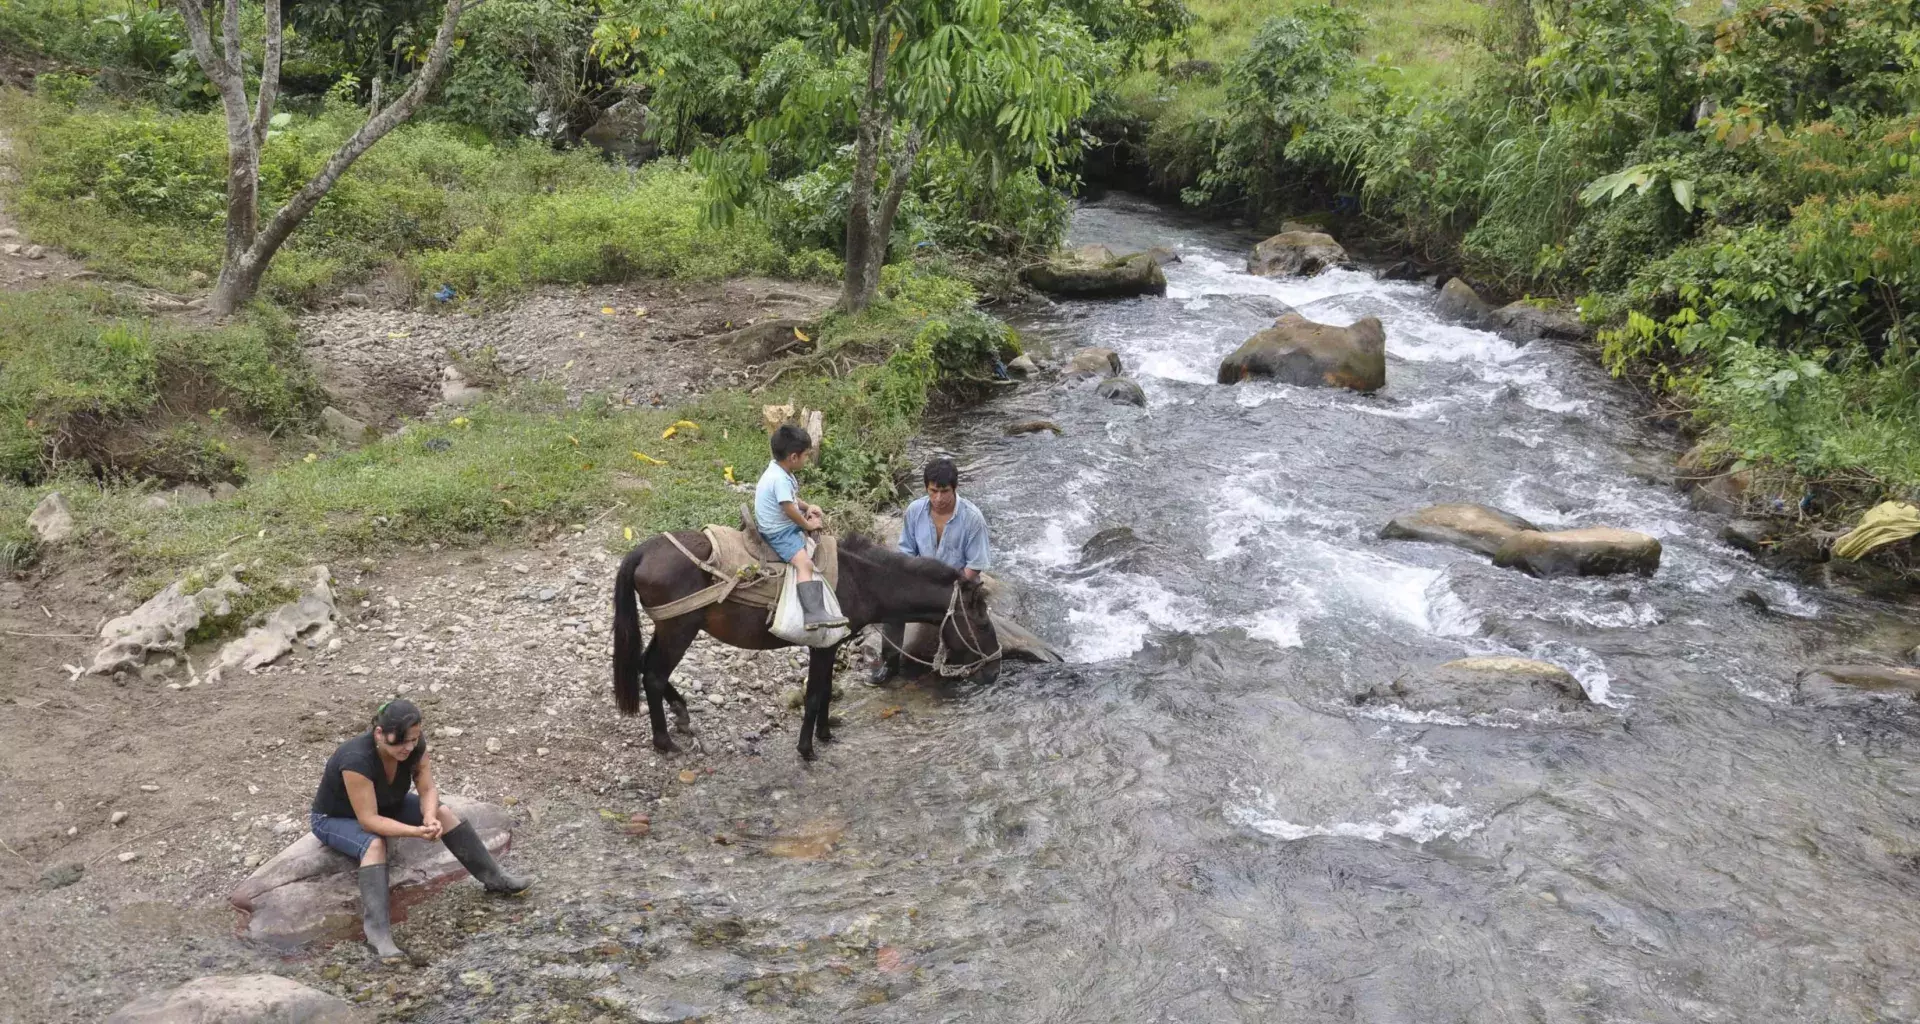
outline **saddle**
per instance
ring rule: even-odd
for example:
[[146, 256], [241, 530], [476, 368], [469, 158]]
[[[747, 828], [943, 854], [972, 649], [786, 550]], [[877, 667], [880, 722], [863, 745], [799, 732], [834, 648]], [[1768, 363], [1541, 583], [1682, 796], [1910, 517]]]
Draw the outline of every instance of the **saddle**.
[[[740, 528], [710, 524], [702, 530], [712, 550], [706, 561], [696, 558], [669, 533], [665, 535], [678, 549], [716, 581], [712, 586], [662, 606], [645, 608], [646, 613], [658, 623], [725, 600], [771, 611], [778, 602], [787, 567], [761, 536], [750, 506], [742, 504]], [[838, 589], [837, 538], [824, 534], [815, 539], [814, 564], [830, 588]]]

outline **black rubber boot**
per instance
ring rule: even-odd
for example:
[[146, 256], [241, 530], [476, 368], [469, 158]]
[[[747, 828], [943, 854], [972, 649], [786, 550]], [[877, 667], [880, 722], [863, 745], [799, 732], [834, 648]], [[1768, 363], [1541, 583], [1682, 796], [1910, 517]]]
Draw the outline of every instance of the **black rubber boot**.
[[824, 600], [825, 586], [824, 580], [815, 580], [799, 583], [796, 589], [796, 594], [802, 606], [805, 628], [809, 630], [838, 627], [846, 625], [846, 620], [842, 617], [830, 617], [825, 610]]
[[404, 956], [403, 952], [395, 943], [391, 935], [388, 864], [362, 865], [357, 872], [363, 913], [363, 927], [367, 942], [379, 957], [386, 958]]
[[443, 834], [442, 841], [473, 878], [481, 882], [488, 891], [513, 895], [526, 889], [533, 883], [531, 878], [523, 879], [507, 874], [500, 868], [471, 824], [464, 821], [457, 827]]

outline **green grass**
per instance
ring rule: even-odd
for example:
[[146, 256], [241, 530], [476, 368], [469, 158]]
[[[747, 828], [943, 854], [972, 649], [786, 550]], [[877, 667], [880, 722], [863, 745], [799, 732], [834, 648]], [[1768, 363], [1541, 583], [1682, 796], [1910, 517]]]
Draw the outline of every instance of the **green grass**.
[[131, 301], [100, 287], [58, 286], [34, 291], [0, 293], [0, 478], [32, 479], [75, 460], [87, 471], [98, 471], [101, 439], [116, 427], [145, 419], [163, 408], [179, 421], [172, 431], [155, 435], [144, 450], [125, 455], [169, 476], [207, 476], [206, 468], [221, 464], [219, 444], [186, 421], [214, 409], [269, 432], [303, 424], [319, 405], [319, 389], [301, 360], [289, 320], [275, 310], [261, 306], [223, 327], [192, 326], [147, 320]]
[[[557, 152], [539, 141], [492, 144], [445, 124], [418, 122], [401, 126], [357, 162], [276, 256], [265, 283], [265, 295], [283, 302], [306, 303], [397, 265], [428, 289], [450, 282], [464, 294], [504, 293], [544, 282], [608, 281], [636, 275], [706, 278], [783, 269], [782, 256], [764, 225], [747, 216], [722, 229], [701, 222], [698, 176], [670, 162], [636, 172], [611, 165], [592, 151]], [[218, 113], [187, 113], [125, 104], [102, 96], [82, 97], [78, 106], [14, 94], [0, 101], [0, 121], [14, 136], [21, 181], [13, 190], [14, 207], [35, 240], [62, 248], [107, 274], [174, 291], [188, 290], [219, 272], [226, 177], [224, 127]], [[363, 118], [355, 108], [329, 104], [274, 133], [262, 154], [262, 210], [268, 214], [309, 179]]]

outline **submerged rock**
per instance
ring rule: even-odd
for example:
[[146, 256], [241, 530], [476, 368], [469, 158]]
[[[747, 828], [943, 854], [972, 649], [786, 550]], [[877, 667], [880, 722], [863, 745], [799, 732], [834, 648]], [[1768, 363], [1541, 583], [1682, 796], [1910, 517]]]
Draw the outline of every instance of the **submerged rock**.
[[1491, 556], [1516, 534], [1525, 531], [1538, 531], [1537, 527], [1522, 518], [1489, 506], [1463, 503], [1435, 505], [1394, 518], [1380, 532], [1381, 539], [1402, 539], [1454, 545]]
[[1047, 420], [1032, 420], [1012, 424], [1007, 427], [1004, 432], [1007, 436], [1015, 436], [1045, 432], [1050, 432], [1056, 435], [1063, 433], [1062, 429], [1054, 422]]
[[1025, 377], [1037, 372], [1039, 367], [1030, 356], [1023, 353], [1007, 363], [1006, 367], [1009, 372]]
[[1143, 391], [1137, 383], [1125, 377], [1112, 377], [1101, 381], [1096, 390], [1097, 396], [1112, 402], [1128, 404], [1143, 407], [1147, 406], [1147, 399]]
[[1166, 280], [1159, 264], [1144, 253], [1097, 262], [1078, 258], [1062, 261], [1052, 261], [1027, 268], [1021, 272], [1022, 279], [1033, 288], [1054, 295], [1071, 298], [1103, 298], [1166, 294]]
[[1122, 362], [1119, 354], [1110, 348], [1098, 347], [1086, 347], [1074, 351], [1069, 357], [1063, 368], [1063, 372], [1070, 376], [1086, 374], [1095, 374], [1106, 377], [1117, 376], [1123, 372]]
[[1449, 280], [1442, 289], [1435, 305], [1435, 314], [1441, 318], [1476, 325], [1484, 321], [1493, 310], [1492, 306], [1481, 298], [1473, 288], [1460, 278], [1456, 277]]
[[1221, 362], [1217, 378], [1219, 384], [1231, 384], [1256, 377], [1302, 386], [1344, 387], [1363, 392], [1371, 392], [1385, 385], [1385, 333], [1379, 318], [1368, 316], [1347, 327], [1315, 323], [1296, 313], [1284, 314], [1272, 326], [1251, 337]]
[[[356, 937], [360, 928], [356, 862], [307, 833], [260, 867], [230, 894], [229, 901], [240, 914], [240, 930], [246, 937], [288, 950], [318, 940], [334, 941]], [[443, 843], [413, 838], [388, 840], [393, 920], [405, 920], [405, 911], [467, 874]], [[498, 856], [511, 846], [511, 822], [504, 808], [449, 794], [442, 803], [464, 822], [472, 824], [489, 850]]]
[[1495, 566], [1520, 569], [1528, 574], [1541, 577], [1606, 575], [1632, 573], [1650, 577], [1657, 571], [1661, 555], [1661, 543], [1655, 538], [1638, 532], [1612, 528], [1584, 528], [1549, 532], [1533, 530], [1523, 531], [1508, 538], [1493, 555]]
[[197, 978], [169, 991], [140, 997], [106, 1018], [105, 1024], [372, 1024], [374, 1014], [341, 999], [275, 974], [236, 975]]
[[1259, 276], [1276, 277], [1316, 274], [1329, 267], [1347, 265], [1350, 261], [1344, 249], [1330, 235], [1310, 230], [1290, 230], [1273, 236], [1259, 243], [1248, 258], [1247, 272]]
[[1821, 707], [1855, 706], [1890, 701], [1912, 701], [1920, 698], [1920, 669], [1877, 665], [1840, 665], [1816, 666], [1801, 673], [1796, 680], [1794, 702], [1803, 705]]
[[1472, 657], [1406, 673], [1389, 684], [1377, 686], [1355, 697], [1356, 705], [1396, 705], [1414, 711], [1448, 711], [1483, 715], [1499, 711], [1580, 711], [1592, 704], [1578, 680], [1565, 670], [1545, 662], [1512, 657]]

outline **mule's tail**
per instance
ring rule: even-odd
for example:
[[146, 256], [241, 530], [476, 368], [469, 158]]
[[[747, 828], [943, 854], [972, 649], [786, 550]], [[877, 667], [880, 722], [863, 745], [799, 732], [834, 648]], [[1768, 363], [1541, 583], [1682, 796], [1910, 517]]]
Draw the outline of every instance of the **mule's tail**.
[[633, 578], [642, 558], [642, 546], [636, 546], [619, 565], [614, 587], [613, 652], [614, 693], [619, 712], [624, 715], [632, 715], [638, 712], [640, 705], [640, 680], [643, 650], [643, 634]]

